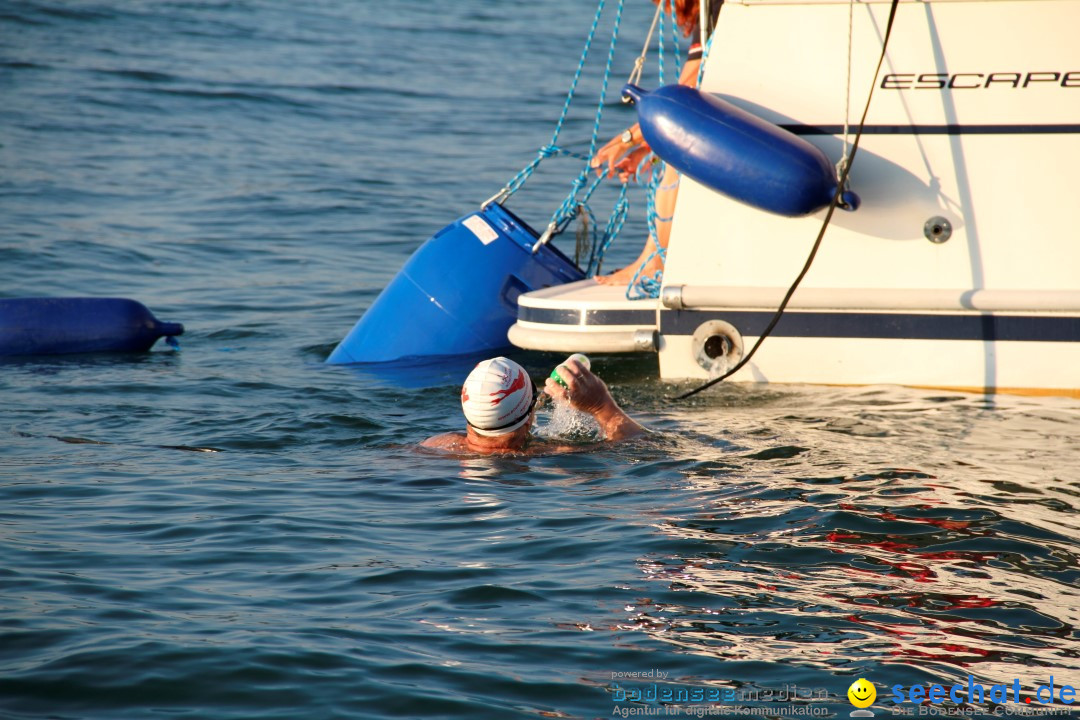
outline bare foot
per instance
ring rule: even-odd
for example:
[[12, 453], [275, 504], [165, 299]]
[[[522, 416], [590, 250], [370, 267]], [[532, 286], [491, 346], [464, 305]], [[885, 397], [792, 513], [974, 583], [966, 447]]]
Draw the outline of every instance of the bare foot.
[[616, 286], [619, 285], [626, 286], [632, 279], [637, 269], [628, 266], [610, 274], [604, 275], [597, 275], [595, 278], [599, 284]]
[[651, 259], [641, 271], [640, 275], [637, 274], [641, 263], [633, 264], [607, 275], [594, 276], [598, 283], [605, 285], [626, 286], [630, 284], [637, 275], [640, 278], [653, 278], [657, 272], [663, 270], [663, 262], [661, 258], [657, 256]]

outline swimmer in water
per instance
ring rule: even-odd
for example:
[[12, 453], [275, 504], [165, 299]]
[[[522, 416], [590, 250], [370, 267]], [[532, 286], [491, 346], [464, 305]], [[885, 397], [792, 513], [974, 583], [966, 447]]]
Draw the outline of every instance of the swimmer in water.
[[[543, 392], [537, 388], [521, 365], [503, 356], [479, 362], [462, 385], [461, 402], [467, 425], [465, 433], [453, 432], [434, 436], [422, 442], [421, 447], [483, 454], [522, 453], [528, 444], [538, 402], [541, 392], [569, 403], [571, 407], [590, 415], [598, 422], [606, 441], [618, 441], [646, 433], [645, 428], [627, 415], [617, 404], [603, 381], [574, 358], [557, 368], [567, 387], [548, 377]], [[556, 451], [574, 450], [557, 446]]]

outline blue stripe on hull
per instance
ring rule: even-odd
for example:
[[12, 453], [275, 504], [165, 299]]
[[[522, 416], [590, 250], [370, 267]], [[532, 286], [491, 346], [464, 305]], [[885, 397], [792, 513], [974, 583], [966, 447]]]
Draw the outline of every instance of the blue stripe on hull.
[[[787, 311], [772, 334], [781, 337], [926, 339], [937, 340], [1051, 342], [1080, 342], [1080, 317], [1072, 316], [912, 313], [862, 312]], [[654, 310], [616, 309], [583, 312], [575, 309], [551, 309], [520, 306], [518, 320], [557, 326], [584, 326], [598, 328], [609, 326], [651, 326], [654, 321]], [[660, 314], [660, 332], [667, 335], [691, 335], [701, 323], [715, 319], [725, 320], [735, 326], [742, 335], [758, 336], [773, 317], [773, 311], [662, 310]]]
[[598, 326], [614, 326], [612, 325], [651, 327], [655, 325], [656, 317], [656, 310], [616, 309], [604, 310], [564, 308], [538, 308], [519, 305], [517, 320], [551, 325]]
[[[1080, 134], [1080, 124], [923, 124], [919, 125], [867, 125], [862, 128], [863, 135], [995, 135], [1005, 134], [1012, 135], [1075, 134]], [[779, 126], [796, 135], [802, 136], [813, 135], [842, 135], [846, 129], [841, 125], [814, 125], [784, 124]]]
[[[787, 311], [771, 335], [782, 337], [915, 339], [982, 341], [1063, 342], [1080, 342], [1080, 317], [1006, 315]], [[660, 333], [674, 335], [690, 335], [702, 323], [712, 319], [721, 319], [730, 323], [746, 336], [759, 336], [773, 316], [773, 311], [662, 311]]]

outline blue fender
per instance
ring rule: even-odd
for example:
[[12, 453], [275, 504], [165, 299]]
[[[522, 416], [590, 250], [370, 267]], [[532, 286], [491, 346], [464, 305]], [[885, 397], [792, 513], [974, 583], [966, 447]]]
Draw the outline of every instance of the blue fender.
[[[753, 207], [788, 217], [805, 216], [831, 204], [837, 187], [836, 170], [821, 150], [804, 139], [713, 95], [682, 85], [665, 85], [649, 93], [628, 83], [622, 94], [635, 104], [643, 137], [656, 155], [681, 173], [714, 190]], [[845, 191], [843, 208], [854, 209], [858, 206], [858, 197]]]
[[519, 294], [582, 279], [585, 274], [553, 246], [547, 243], [532, 253], [538, 234], [503, 206], [493, 203], [450, 224], [420, 246], [326, 360], [331, 364], [368, 363], [437, 356], [461, 355], [500, 350], [510, 346], [506, 332], [515, 321]]
[[0, 299], [0, 356], [44, 355], [109, 352], [145, 352], [160, 338], [180, 335], [185, 331], [181, 324], [158, 321], [143, 304], [130, 299], [73, 297], [69, 298], [24, 298]]

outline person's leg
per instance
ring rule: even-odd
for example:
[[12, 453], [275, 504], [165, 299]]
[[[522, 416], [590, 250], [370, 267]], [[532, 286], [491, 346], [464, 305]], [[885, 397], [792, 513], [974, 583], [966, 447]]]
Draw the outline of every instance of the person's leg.
[[[656, 233], [660, 248], [666, 250], [669, 242], [672, 219], [678, 193], [679, 175], [672, 167], [666, 166], [665, 172], [655, 196], [656, 220]], [[650, 234], [641, 253], [635, 261], [623, 268], [610, 274], [596, 276], [598, 283], [612, 285], [628, 285], [638, 272], [643, 263], [647, 262], [639, 277], [652, 277], [663, 268], [664, 261], [660, 254], [655, 254], [657, 240]]]

